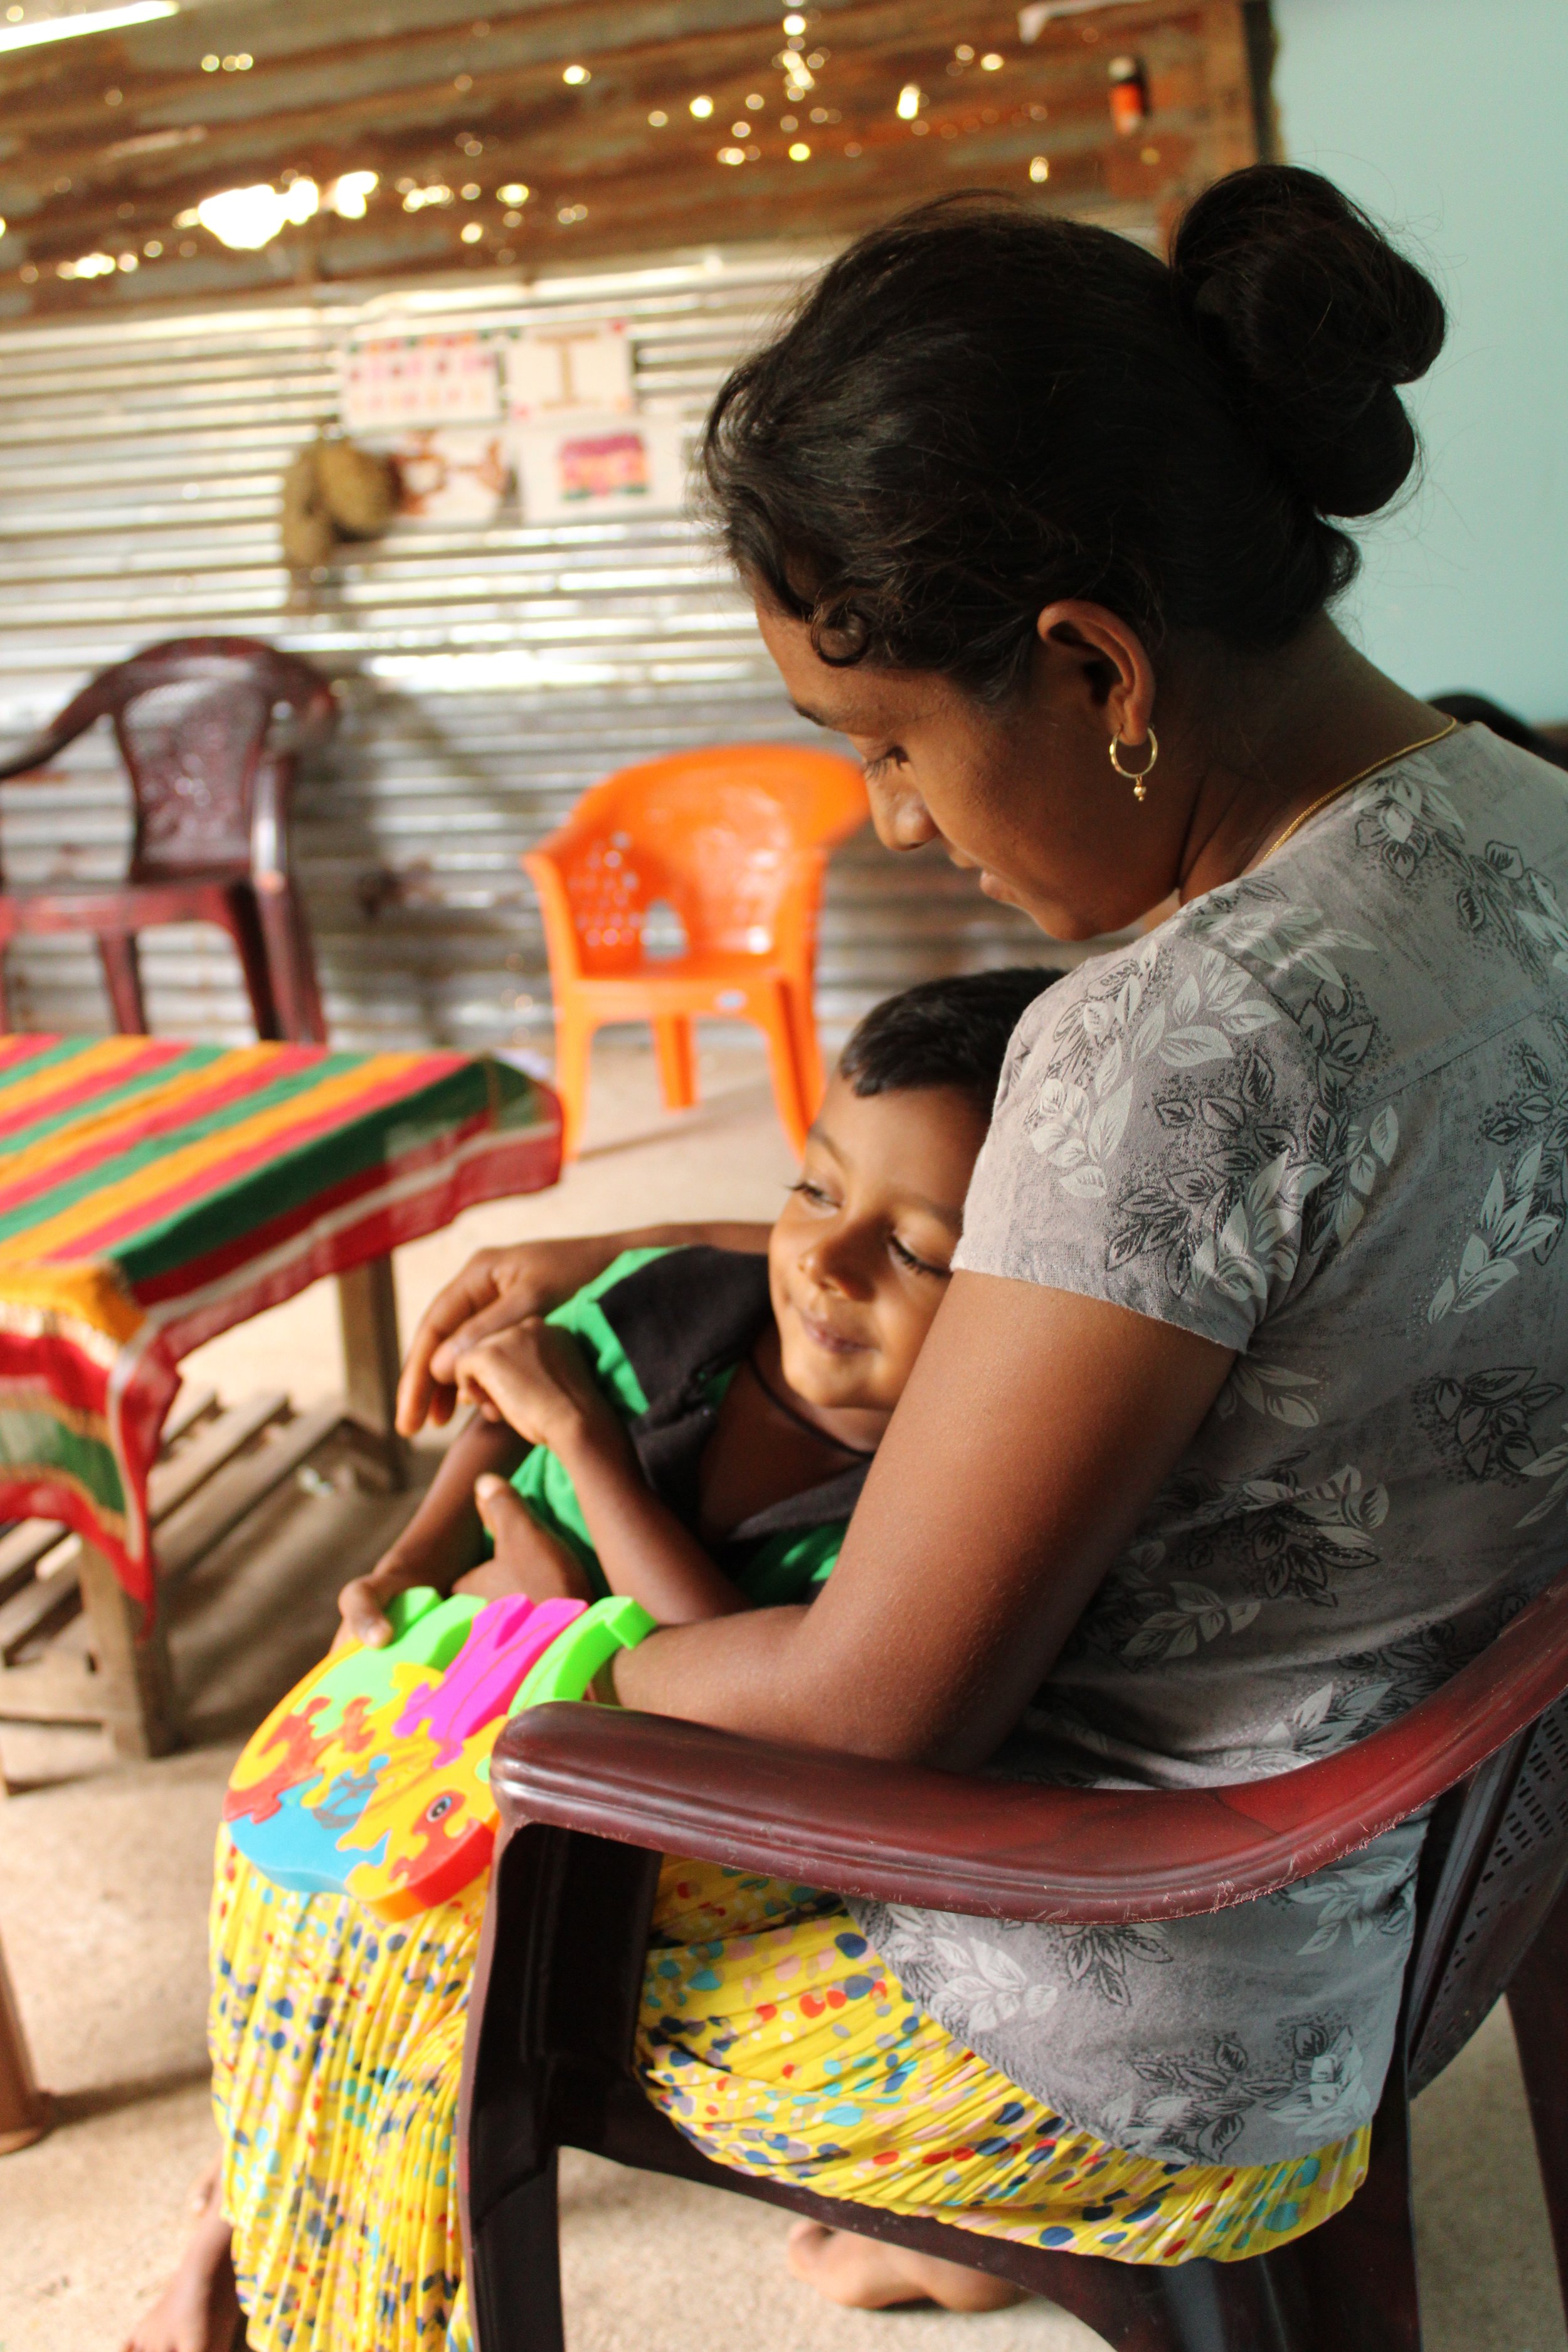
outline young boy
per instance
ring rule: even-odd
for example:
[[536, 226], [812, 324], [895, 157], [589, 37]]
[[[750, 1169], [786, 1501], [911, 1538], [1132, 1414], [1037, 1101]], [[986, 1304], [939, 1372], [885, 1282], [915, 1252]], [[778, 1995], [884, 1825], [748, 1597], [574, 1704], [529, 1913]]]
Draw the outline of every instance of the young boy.
[[961, 1227], [963, 1203], [1012, 1028], [1054, 972], [1019, 968], [921, 984], [876, 1008], [853, 1034], [808, 1139], [803, 1171], [762, 1255], [705, 1247], [628, 1249], [555, 1312], [479, 1343], [458, 1364], [460, 1395], [479, 1411], [454, 1444], [421, 1509], [376, 1570], [341, 1596], [345, 1625], [375, 1640], [386, 1598], [415, 1582], [494, 1595], [632, 1596], [663, 1624], [805, 1600], [830, 1572], [868, 1466], [940, 1303]]
[[[478, 1407], [399, 1542], [340, 1597], [345, 1633], [386, 1640], [385, 1601], [415, 1583], [496, 1594], [629, 1594], [663, 1623], [808, 1599], [833, 1569], [861, 1483], [940, 1303], [1011, 1032], [1055, 972], [1029, 968], [926, 983], [879, 1006], [853, 1034], [808, 1139], [803, 1172], [762, 1254], [697, 1246], [627, 1249], [553, 1314], [481, 1342], [460, 1360], [460, 1391]], [[226, 2173], [201, 2184], [198, 2221], [174, 2280], [129, 2340], [125, 2352], [226, 2352], [239, 2322], [238, 2271], [256, 2343], [307, 2340], [329, 2352], [364, 2352], [362, 2337], [324, 2315], [363, 2308], [399, 2315], [382, 2352], [470, 2339], [451, 2308], [460, 2265], [451, 2163], [463, 2011], [483, 1900], [479, 1887], [398, 1937], [364, 1941], [352, 1898], [279, 1895], [229, 1853], [215, 1903], [214, 2097], [229, 2151]], [[310, 2021], [311, 2064], [269, 2054], [281, 2035], [254, 2032], [255, 2005]], [[393, 2181], [404, 2147], [434, 2153]], [[303, 2232], [294, 2217], [331, 2211], [332, 2228]], [[384, 2028], [395, 2014], [399, 2058], [389, 2066]]]

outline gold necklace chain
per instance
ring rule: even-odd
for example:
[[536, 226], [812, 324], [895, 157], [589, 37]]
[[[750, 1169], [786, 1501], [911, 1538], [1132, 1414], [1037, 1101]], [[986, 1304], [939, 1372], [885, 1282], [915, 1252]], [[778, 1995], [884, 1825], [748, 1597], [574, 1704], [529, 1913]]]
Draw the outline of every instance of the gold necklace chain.
[[1451, 717], [1438, 730], [1378, 760], [1318, 798], [1294, 818], [1263, 853], [1258, 863], [1275, 854], [1314, 815], [1375, 774], [1419, 751], [1440, 741], [1458, 730], [1461, 722]]

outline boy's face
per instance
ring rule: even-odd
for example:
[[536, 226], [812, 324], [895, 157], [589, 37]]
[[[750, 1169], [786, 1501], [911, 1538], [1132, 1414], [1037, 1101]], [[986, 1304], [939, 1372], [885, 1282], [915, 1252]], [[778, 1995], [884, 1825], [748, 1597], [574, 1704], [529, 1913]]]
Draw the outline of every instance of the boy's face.
[[863, 1098], [835, 1076], [807, 1141], [802, 1177], [770, 1237], [770, 1288], [786, 1380], [796, 1394], [817, 1406], [891, 1411], [901, 1393], [945, 1289], [952, 1257], [960, 1235], [963, 1199], [988, 1121], [968, 1096], [948, 1087], [890, 1092]]

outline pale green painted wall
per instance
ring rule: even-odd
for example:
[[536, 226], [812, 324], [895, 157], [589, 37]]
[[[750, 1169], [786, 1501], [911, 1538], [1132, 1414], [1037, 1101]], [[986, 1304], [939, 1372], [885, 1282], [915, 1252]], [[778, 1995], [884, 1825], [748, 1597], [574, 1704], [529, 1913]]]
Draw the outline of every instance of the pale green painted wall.
[[1450, 343], [1412, 403], [1428, 448], [1426, 482], [1414, 502], [1366, 537], [1367, 568], [1345, 611], [1365, 649], [1413, 690], [1464, 688], [1487, 693], [1534, 720], [1568, 719], [1568, 0], [1272, 0], [1279, 47], [1275, 82], [1287, 157], [1321, 170], [1405, 236], [1429, 265], [1451, 307]]

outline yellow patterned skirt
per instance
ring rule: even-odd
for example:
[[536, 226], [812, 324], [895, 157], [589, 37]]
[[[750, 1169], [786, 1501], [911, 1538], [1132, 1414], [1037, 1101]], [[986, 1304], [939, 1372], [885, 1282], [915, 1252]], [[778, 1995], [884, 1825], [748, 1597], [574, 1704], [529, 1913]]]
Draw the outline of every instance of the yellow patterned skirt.
[[[637, 2051], [648, 2095], [711, 2158], [841, 2198], [1026, 2242], [1140, 2263], [1239, 2259], [1300, 2236], [1347, 2203], [1366, 2171], [1366, 2131], [1306, 2157], [1259, 2168], [1184, 2167], [1125, 2154], [1070, 2126], [964, 2048], [904, 1997], [835, 1898], [710, 1864], [670, 1861], [662, 1874]], [[250, 2344], [259, 2352], [469, 2352], [458, 2234], [455, 2128], [466, 2002], [484, 1904], [485, 1885], [394, 1928], [347, 1899], [279, 1891], [250, 1869], [224, 1835], [219, 1843], [212, 1921], [214, 2099], [225, 2142], [225, 2195]]]

